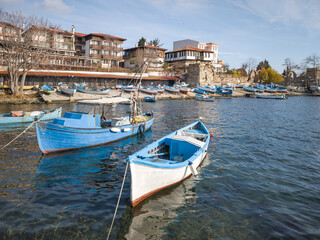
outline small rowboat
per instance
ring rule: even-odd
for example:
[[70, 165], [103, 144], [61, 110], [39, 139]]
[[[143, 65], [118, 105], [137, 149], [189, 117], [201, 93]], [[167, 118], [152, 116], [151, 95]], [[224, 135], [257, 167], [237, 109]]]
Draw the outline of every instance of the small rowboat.
[[68, 86], [64, 84], [60, 84], [59, 86], [59, 90], [63, 93], [70, 96], [73, 96], [77, 90], [76, 89], [72, 89], [68, 88]]
[[125, 92], [135, 92], [136, 90], [136, 88], [134, 87], [126, 87], [124, 88], [123, 88]]
[[209, 93], [215, 93], [216, 92], [216, 88], [215, 87], [211, 88], [208, 86], [202, 87], [198, 85], [198, 89], [202, 90]]
[[147, 102], [156, 102], [156, 98], [154, 97], [144, 97], [144, 101]]
[[255, 92], [260, 91], [258, 90], [260, 89], [246, 86], [243, 86], [243, 89], [246, 91], [251, 92]]
[[195, 95], [196, 99], [196, 100], [203, 101], [214, 101], [214, 97], [212, 96], [210, 96], [197, 94]]
[[0, 114], [0, 124], [21, 123], [32, 122], [38, 120], [48, 120], [56, 118], [61, 117], [62, 110], [61, 106], [60, 108], [48, 110], [36, 111], [29, 112], [17, 111], [12, 111], [9, 113], [4, 114]]
[[85, 86], [81, 84], [78, 84], [74, 83], [74, 86], [76, 90], [83, 93], [92, 94], [108, 94], [110, 91], [110, 89], [108, 88], [104, 90], [100, 91], [85, 89]]
[[131, 203], [134, 208], [136, 206], [142, 201], [151, 195], [159, 191], [182, 181], [192, 175], [197, 175], [197, 171], [196, 169], [201, 163], [206, 155], [208, 146], [210, 139], [210, 135], [207, 129], [201, 121], [197, 121], [172, 133], [147, 146], [141, 150], [128, 157], [131, 174]]
[[171, 87], [166, 85], [163, 85], [163, 88], [167, 91], [171, 93], [180, 93], [180, 89], [178, 88]]
[[286, 98], [285, 94], [277, 95], [273, 95], [261, 94], [255, 93], [256, 98], [271, 99], [286, 99]]
[[164, 93], [164, 89], [160, 87], [160, 85], [157, 87], [151, 86], [153, 85], [148, 85], [149, 88], [158, 91], [156, 92], [160, 94]]
[[42, 88], [43, 92], [47, 94], [50, 94], [54, 92], [54, 90], [51, 86], [47, 85], [43, 85]]
[[144, 93], [151, 94], [151, 95], [155, 95], [159, 92], [157, 90], [149, 88], [144, 87], [140, 87], [139, 90], [140, 91]]
[[197, 88], [195, 88], [194, 91], [195, 92], [199, 94], [205, 94], [208, 93], [204, 90]]
[[188, 88], [180, 88], [180, 92], [184, 94], [187, 94], [189, 90]]

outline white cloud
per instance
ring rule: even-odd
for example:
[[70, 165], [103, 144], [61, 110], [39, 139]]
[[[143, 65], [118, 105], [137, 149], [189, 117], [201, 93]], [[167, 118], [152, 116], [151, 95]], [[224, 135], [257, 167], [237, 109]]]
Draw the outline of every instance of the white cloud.
[[319, 30], [320, 28], [320, 0], [267, 0], [269, 1], [261, 0], [228, 0], [229, 2], [238, 7], [244, 9], [257, 16], [262, 18], [271, 23], [281, 23], [290, 26], [300, 26], [310, 31]]
[[44, 0], [43, 2], [34, 4], [37, 5], [35, 6], [41, 8], [49, 12], [60, 14], [58, 13], [64, 13], [68, 12], [71, 8], [71, 7], [64, 3], [63, 0]]

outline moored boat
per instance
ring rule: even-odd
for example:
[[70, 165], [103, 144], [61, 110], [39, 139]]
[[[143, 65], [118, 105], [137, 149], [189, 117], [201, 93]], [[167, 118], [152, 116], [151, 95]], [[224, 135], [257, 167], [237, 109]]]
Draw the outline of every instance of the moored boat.
[[220, 86], [216, 86], [216, 92], [214, 93], [225, 95], [232, 95], [233, 91], [232, 89], [221, 87]]
[[126, 92], [131, 92], [129, 93], [134, 92], [136, 91], [136, 88], [134, 87], [125, 87], [122, 89]]
[[199, 85], [198, 84], [197, 88], [209, 93], [213, 93], [213, 95], [216, 91], [216, 87], [212, 87], [206, 86], [203, 87]]
[[20, 111], [11, 111], [10, 113], [0, 114], [0, 124], [21, 123], [32, 122], [38, 120], [49, 120], [60, 117], [62, 112], [62, 107], [54, 109], [37, 111], [28, 112]]
[[192, 91], [197, 93], [200, 94], [206, 94], [208, 93], [204, 90], [197, 88], [196, 88]]
[[245, 91], [252, 92], [257, 92], [260, 90], [257, 88], [245, 86], [243, 86], [243, 88]]
[[81, 84], [78, 84], [74, 83], [74, 88], [79, 92], [90, 94], [108, 94], [110, 91], [110, 89], [108, 88], [105, 89], [100, 91], [96, 90], [87, 89], [86, 90], [85, 85]]
[[157, 90], [149, 88], [143, 87], [142, 86], [139, 88], [139, 92], [140, 90], [141, 92], [146, 93], [151, 95], [155, 95], [159, 92]]
[[54, 92], [54, 90], [51, 86], [47, 85], [43, 85], [42, 88], [43, 92], [47, 94], [50, 94]]
[[59, 84], [59, 90], [63, 93], [70, 96], [73, 96], [77, 90], [76, 89], [72, 89], [70, 88], [65, 84]]
[[285, 94], [277, 95], [271, 95], [263, 94], [255, 93], [256, 98], [271, 99], [286, 99], [286, 98]]
[[180, 93], [180, 89], [178, 88], [173, 87], [165, 85], [163, 85], [163, 88], [167, 91], [171, 93]]
[[144, 101], [147, 102], [156, 102], [156, 98], [154, 97], [150, 97], [146, 96], [145, 98], [144, 96]]
[[193, 174], [197, 176], [197, 171], [196, 169], [201, 163], [206, 155], [208, 146], [210, 139], [210, 135], [204, 124], [200, 121], [195, 122], [172, 133], [147, 146], [134, 154], [129, 156], [128, 159], [130, 165], [131, 177], [131, 203], [134, 208], [137, 205], [142, 201], [151, 195], [163, 189], [182, 181]]
[[158, 91], [156, 92], [160, 94], [164, 93], [164, 89], [163, 88], [162, 89], [160, 85], [157, 87], [151, 86], [153, 85], [148, 85], [149, 88]]
[[203, 101], [214, 101], [214, 97], [212, 96], [210, 96], [197, 94], [195, 95], [196, 99], [196, 100]]
[[38, 145], [43, 153], [53, 152], [93, 146], [119, 140], [145, 131], [149, 129], [153, 122], [153, 113], [137, 114], [130, 114], [127, 116], [106, 120], [105, 116], [108, 111], [107, 107], [113, 107], [107, 105], [112, 105], [122, 103], [126, 104], [130, 99], [118, 97], [113, 98], [107, 98], [96, 100], [86, 100], [78, 102], [77, 104], [71, 112], [66, 112], [63, 117], [54, 119], [52, 123], [48, 123], [40, 122], [36, 124]]

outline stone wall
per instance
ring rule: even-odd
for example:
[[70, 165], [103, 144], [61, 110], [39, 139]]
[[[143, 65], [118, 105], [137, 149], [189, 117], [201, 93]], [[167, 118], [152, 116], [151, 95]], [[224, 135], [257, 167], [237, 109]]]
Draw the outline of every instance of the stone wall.
[[234, 77], [233, 75], [227, 74], [220, 74], [218, 75], [214, 73], [214, 68], [209, 64], [205, 64], [197, 63], [195, 64], [190, 64], [185, 75], [185, 79], [186, 83], [190, 84], [191, 87], [196, 87], [198, 84], [203, 86], [208, 85], [218, 85], [230, 83], [230, 84], [234, 84], [247, 83], [248, 78], [246, 77]]

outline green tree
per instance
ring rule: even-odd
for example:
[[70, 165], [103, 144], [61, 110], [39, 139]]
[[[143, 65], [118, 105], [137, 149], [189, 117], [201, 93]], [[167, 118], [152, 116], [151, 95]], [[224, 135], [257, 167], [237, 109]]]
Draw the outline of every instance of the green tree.
[[146, 39], [143, 37], [141, 37], [138, 43], [138, 46], [144, 46], [146, 43]]
[[257, 70], [262, 70], [262, 68], [263, 68], [267, 69], [271, 67], [269, 64], [269, 63], [265, 58], [265, 60], [260, 62], [257, 67]]

